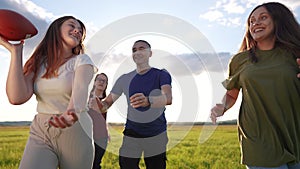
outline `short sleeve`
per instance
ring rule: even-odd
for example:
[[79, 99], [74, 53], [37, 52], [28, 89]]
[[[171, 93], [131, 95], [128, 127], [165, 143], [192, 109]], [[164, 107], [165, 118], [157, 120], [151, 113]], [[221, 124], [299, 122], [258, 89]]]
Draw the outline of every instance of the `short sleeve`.
[[112, 87], [111, 93], [115, 94], [120, 96], [123, 92], [123, 90], [122, 85], [123, 87], [125, 82], [124, 79], [125, 81], [124, 76], [123, 74], [121, 77], [117, 79], [117, 80], [114, 84], [113, 89]]
[[79, 66], [89, 64], [87, 65], [92, 65], [93, 67], [94, 72], [95, 74], [98, 70], [98, 69], [94, 63], [89, 56], [85, 54], [82, 54], [77, 56], [74, 68], [76, 70]]
[[112, 89], [111, 92], [112, 93], [116, 95], [121, 96], [124, 92], [125, 96], [126, 94], [128, 95], [130, 83], [133, 78], [136, 74], [136, 72], [134, 71], [132, 71], [126, 74], [121, 75], [116, 81], [114, 84]]
[[170, 74], [166, 69], [162, 69], [160, 72], [160, 86], [165, 85], [171, 85], [172, 79]]
[[228, 76], [222, 83], [224, 87], [228, 90], [230, 90], [234, 88], [239, 89], [241, 88], [240, 79], [240, 75], [243, 70], [244, 70], [245, 66], [249, 63], [248, 52], [243, 52], [233, 56], [230, 60], [228, 68]]

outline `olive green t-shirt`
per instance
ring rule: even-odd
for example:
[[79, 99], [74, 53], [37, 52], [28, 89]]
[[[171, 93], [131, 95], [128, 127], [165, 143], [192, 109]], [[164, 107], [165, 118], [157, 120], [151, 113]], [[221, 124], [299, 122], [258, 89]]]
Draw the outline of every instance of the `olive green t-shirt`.
[[241, 159], [243, 164], [252, 166], [273, 167], [282, 165], [287, 163], [292, 164], [300, 161], [300, 80], [296, 77], [299, 70], [295, 57], [289, 52], [278, 47], [274, 49], [266, 51], [257, 50], [256, 53], [258, 59], [258, 63], [252, 63], [249, 58], [249, 52], [243, 52], [232, 57], [229, 66], [229, 77], [223, 83], [224, 87], [229, 90], [234, 88], [238, 89], [242, 88], [242, 101], [238, 121], [238, 128], [239, 138], [242, 156]]

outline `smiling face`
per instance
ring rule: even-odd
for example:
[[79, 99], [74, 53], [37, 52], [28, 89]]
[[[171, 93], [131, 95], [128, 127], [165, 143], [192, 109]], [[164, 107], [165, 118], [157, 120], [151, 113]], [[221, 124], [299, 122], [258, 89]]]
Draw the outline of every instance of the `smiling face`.
[[132, 48], [132, 55], [134, 62], [138, 65], [144, 64], [148, 64], [149, 60], [149, 56], [150, 58], [152, 54], [151, 50], [147, 44], [143, 42], [138, 42], [134, 44]]
[[61, 26], [61, 34], [63, 42], [64, 47], [71, 49], [77, 46], [81, 43], [82, 35], [83, 37], [83, 32], [82, 28], [80, 24], [77, 20], [73, 19], [67, 19]]
[[263, 6], [262, 6], [253, 11], [253, 12], [250, 17], [248, 22], [249, 26], [249, 30], [251, 35], [256, 42], [259, 43], [264, 42], [268, 42], [275, 43], [274, 24], [273, 20], [266, 8]]

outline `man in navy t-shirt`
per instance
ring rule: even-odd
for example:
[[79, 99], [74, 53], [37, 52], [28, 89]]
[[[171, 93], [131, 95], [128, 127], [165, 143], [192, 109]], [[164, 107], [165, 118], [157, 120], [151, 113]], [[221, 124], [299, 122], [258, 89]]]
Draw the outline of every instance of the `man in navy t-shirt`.
[[113, 87], [110, 93], [102, 103], [102, 108], [101, 112], [105, 112], [123, 93], [126, 96], [128, 105], [127, 112], [127, 117], [124, 132], [123, 142], [119, 152], [119, 162], [121, 169], [139, 169], [139, 162], [143, 152], [144, 154], [144, 158], [147, 169], [166, 169], [166, 146], [168, 141], [167, 132], [167, 124], [164, 111], [165, 111], [165, 106], [172, 104], [171, 77], [167, 70], [154, 68], [149, 65], [149, 59], [152, 55], [151, 46], [147, 41], [139, 40], [134, 43], [132, 50], [132, 55], [133, 59], [136, 64], [136, 69], [118, 78]]

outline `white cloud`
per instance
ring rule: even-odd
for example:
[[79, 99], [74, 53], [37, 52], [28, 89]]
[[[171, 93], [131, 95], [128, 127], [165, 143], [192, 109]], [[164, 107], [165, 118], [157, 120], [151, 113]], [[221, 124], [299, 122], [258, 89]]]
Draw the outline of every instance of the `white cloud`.
[[[273, 0], [272, 2], [279, 2], [283, 4], [287, 7], [293, 12], [296, 17], [298, 16], [296, 12], [295, 13], [296, 9], [300, 8], [300, 1], [298, 0]], [[262, 4], [263, 3], [269, 2], [271, 1], [265, 0], [264, 1], [258, 0], [244, 0], [241, 2], [245, 3], [245, 7], [249, 9], [249, 8], [251, 9], [258, 5]]]
[[242, 0], [241, 3], [244, 4], [245, 8], [249, 9], [250, 8], [254, 8], [254, 6], [255, 6], [262, 3], [262, 1], [260, 0]]
[[85, 26], [87, 30], [86, 35], [86, 37], [84, 41], [85, 44], [88, 43], [89, 39], [91, 39], [99, 30], [99, 28], [92, 22], [89, 22], [85, 23]]
[[245, 9], [246, 10], [243, 6], [238, 4], [236, 1], [237, 0], [230, 0], [230, 2], [223, 5], [223, 7], [224, 11], [228, 13], [229, 14], [233, 13], [234, 14], [241, 14], [245, 13]]
[[[279, 2], [283, 4], [289, 8], [289, 9], [293, 11], [300, 7], [300, 1], [298, 0], [274, 0], [271, 2]], [[241, 3], [245, 4], [245, 7], [248, 8], [254, 8], [254, 7], [263, 3], [270, 2], [270, 0], [265, 0], [263, 1], [259, 0], [242, 0]]]
[[225, 17], [223, 13], [219, 11], [210, 11], [204, 14], [199, 16], [201, 18], [208, 20], [210, 22], [216, 22], [221, 25], [226, 26], [234, 26], [232, 27], [240, 26], [241, 24], [241, 17]]
[[200, 15], [200, 18], [203, 18], [211, 22], [214, 21], [220, 20], [219, 19], [224, 17], [223, 13], [219, 11], [215, 10], [213, 11], [209, 11], [206, 13], [202, 15]]
[[300, 7], [300, 1], [298, 0], [273, 0], [276, 2], [280, 2], [287, 6], [289, 9], [293, 11]]
[[19, 8], [26, 9], [23, 11], [27, 11], [29, 12], [35, 16], [43, 20], [53, 20], [55, 17], [52, 13], [48, 12], [43, 8], [40, 7], [31, 1], [27, 0], [11, 0], [11, 2], [13, 2], [18, 3], [21, 7]]
[[227, 26], [225, 27], [229, 27], [233, 26], [234, 27], [242, 25], [241, 20], [241, 15], [245, 13], [247, 9], [243, 6], [245, 5], [242, 0], [241, 2], [236, 0], [221, 0], [216, 2], [214, 7], [212, 7], [205, 13], [200, 15], [199, 17], [209, 21], [210, 22], [214, 22], [220, 25]]
[[[216, 1], [214, 6], [210, 8], [209, 9], [206, 13], [198, 15], [200, 16], [198, 17], [209, 21], [210, 22], [216, 23], [227, 27], [234, 27], [243, 25], [243, 17], [248, 17], [244, 14], [251, 11], [254, 7], [258, 5], [266, 2], [270, 2], [271, 1], [251, 0], [220, 0]], [[275, 2], [279, 2], [284, 4], [285, 5], [294, 12], [295, 16], [298, 16], [295, 12], [296, 8], [300, 8], [300, 1], [298, 0], [272, 0]]]
[[[242, 25], [241, 22], [241, 17], [236, 17], [232, 18], [228, 18], [229, 22], [228, 23], [232, 24], [234, 26], [238, 26]], [[229, 26], [231, 26], [230, 24]]]

